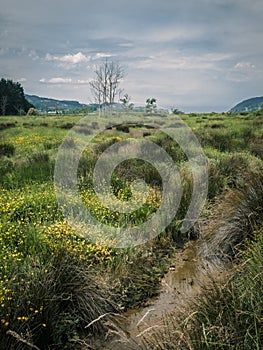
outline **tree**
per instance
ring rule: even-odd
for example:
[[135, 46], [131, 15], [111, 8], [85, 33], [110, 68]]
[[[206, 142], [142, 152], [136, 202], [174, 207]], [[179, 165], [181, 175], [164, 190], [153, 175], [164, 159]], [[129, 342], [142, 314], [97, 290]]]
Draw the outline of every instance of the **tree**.
[[126, 111], [134, 109], [133, 108], [134, 104], [130, 102], [131, 98], [128, 94], [125, 94], [120, 100], [120, 101], [122, 104], [122, 105]]
[[19, 115], [26, 114], [29, 108], [33, 107], [26, 99], [24, 95], [24, 90], [20, 83], [9, 80], [1, 79], [0, 84], [0, 104], [2, 115]]
[[103, 106], [105, 111], [106, 106], [109, 105], [110, 107], [110, 112], [112, 112], [112, 108], [115, 100], [115, 98], [119, 91], [119, 87], [120, 83], [124, 76], [124, 69], [118, 62], [110, 61], [109, 62], [107, 58], [104, 62], [95, 68], [95, 78], [90, 83], [90, 87], [95, 100], [99, 105], [99, 110]]
[[148, 98], [146, 101], [146, 113], [151, 114], [151, 113], [155, 113], [157, 109], [157, 102], [156, 104], [157, 100], [154, 98]]
[[1, 109], [3, 117], [5, 114], [6, 116], [6, 109], [8, 102], [8, 97], [6, 95], [2, 95], [1, 98]]
[[90, 82], [90, 87], [95, 100], [95, 103], [99, 105], [99, 114], [101, 111], [102, 104], [103, 98], [103, 94], [102, 85], [99, 80], [94, 80]]

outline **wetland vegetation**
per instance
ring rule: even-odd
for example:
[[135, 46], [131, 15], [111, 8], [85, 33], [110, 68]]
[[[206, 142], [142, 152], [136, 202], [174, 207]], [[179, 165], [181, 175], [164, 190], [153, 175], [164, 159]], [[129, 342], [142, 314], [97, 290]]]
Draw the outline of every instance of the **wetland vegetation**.
[[[139, 160], [127, 160], [117, 167], [112, 178], [112, 188], [115, 196], [125, 203], [131, 196], [130, 182], [137, 178], [143, 178], [147, 184], [149, 196], [144, 204], [130, 216], [111, 211], [100, 203], [92, 187], [92, 175], [95, 164], [102, 152], [111, 145], [123, 140], [140, 138], [150, 140], [165, 150], [178, 165], [183, 189], [181, 201], [174, 219], [162, 233], [143, 245], [122, 249], [104, 245], [102, 236], [100, 241], [88, 240], [67, 222], [57, 203], [54, 187], [54, 169], [58, 150], [68, 131], [79, 121], [80, 117], [75, 115], [31, 116], [4, 116], [0, 118], [0, 231], [0, 348], [11, 350], [42, 349], [95, 349], [94, 336], [103, 340], [116, 321], [117, 314], [145, 305], [160, 292], [162, 279], [176, 257], [178, 249], [191, 239], [199, 242], [203, 258], [231, 262], [231, 271], [224, 279], [202, 287], [206, 291], [193, 298], [190, 306], [166, 315], [158, 330], [146, 332], [135, 346], [141, 349], [261, 349], [263, 345], [263, 300], [262, 296], [263, 234], [262, 228], [263, 188], [262, 168], [263, 160], [263, 115], [253, 112], [242, 114], [193, 114], [179, 116], [194, 132], [202, 147], [207, 159], [208, 177], [208, 196], [199, 221], [190, 231], [182, 234], [180, 228], [191, 199], [193, 181], [187, 158], [182, 150], [173, 140], [159, 130], [140, 123], [140, 114], [119, 114], [119, 127], [112, 126], [110, 116], [91, 116], [88, 127], [80, 124], [78, 132], [90, 139], [103, 126], [104, 132], [98, 134], [81, 155], [78, 170], [78, 187], [83, 203], [95, 217], [110, 226], [138, 225], [156, 212], [161, 202], [162, 181], [157, 171], [147, 163]], [[168, 116], [147, 116], [150, 125], [153, 120], [161, 125]], [[178, 116], [169, 116], [174, 128], [178, 127]], [[136, 200], [141, 201], [139, 193]]]

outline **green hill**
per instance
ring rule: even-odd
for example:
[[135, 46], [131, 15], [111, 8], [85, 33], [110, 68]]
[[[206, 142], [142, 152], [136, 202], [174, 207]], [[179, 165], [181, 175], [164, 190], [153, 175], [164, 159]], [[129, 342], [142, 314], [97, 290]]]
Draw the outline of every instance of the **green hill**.
[[97, 107], [94, 105], [90, 105], [79, 103], [78, 101], [64, 100], [59, 100], [36, 96], [38, 95], [30, 95], [26, 94], [25, 96], [27, 100], [39, 110], [44, 112], [55, 111], [69, 111], [83, 109], [94, 109]]
[[256, 111], [262, 108], [263, 100], [263, 96], [261, 97], [256, 97], [245, 100], [237, 104], [236, 106], [229, 110], [229, 112], [242, 113], [240, 112], [251, 111]]

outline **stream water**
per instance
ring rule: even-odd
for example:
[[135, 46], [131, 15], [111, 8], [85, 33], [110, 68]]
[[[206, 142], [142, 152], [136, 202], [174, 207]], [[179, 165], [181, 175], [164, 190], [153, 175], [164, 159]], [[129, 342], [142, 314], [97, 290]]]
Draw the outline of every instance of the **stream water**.
[[151, 299], [145, 307], [131, 310], [116, 318], [118, 324], [106, 341], [96, 345], [96, 349], [114, 350], [133, 349], [139, 348], [140, 339], [145, 333], [161, 326], [164, 321], [164, 314], [174, 311], [180, 312], [180, 308], [186, 308], [190, 301], [201, 292], [202, 286], [207, 285], [213, 280], [220, 280], [225, 274], [225, 264], [219, 264], [204, 258], [200, 253], [200, 241], [193, 241], [187, 243], [184, 248], [177, 250], [168, 271], [162, 280], [160, 294], [155, 298]]

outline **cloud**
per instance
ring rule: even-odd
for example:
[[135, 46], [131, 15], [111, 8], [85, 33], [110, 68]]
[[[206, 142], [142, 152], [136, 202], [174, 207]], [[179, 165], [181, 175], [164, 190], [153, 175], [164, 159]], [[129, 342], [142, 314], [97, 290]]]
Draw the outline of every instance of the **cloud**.
[[89, 84], [91, 80], [92, 79], [76, 79], [59, 77], [55, 77], [48, 79], [42, 78], [38, 81], [41, 83], [50, 84], [67, 84], [82, 85]]
[[90, 61], [90, 56], [87, 56], [82, 53], [83, 52], [79, 52], [75, 54], [70, 54], [59, 56], [52, 55], [48, 53], [45, 58], [46, 61], [56, 61], [60, 62], [60, 66], [68, 67], [73, 66], [80, 64], [87, 63]]
[[255, 65], [252, 63], [248, 61], [240, 61], [235, 64], [234, 67], [229, 70], [227, 74], [227, 79], [230, 81], [238, 83], [247, 82], [252, 81], [250, 82], [255, 82], [258, 78], [259, 75], [260, 77], [260, 70], [257, 70]]
[[40, 58], [36, 52], [35, 50], [30, 50], [29, 55], [28, 53], [28, 57], [32, 59], [34, 61], [39, 59]]
[[255, 67], [255, 65], [250, 62], [238, 62], [234, 67], [234, 69], [243, 70], [247, 70], [254, 69]]
[[23, 83], [27, 81], [27, 79], [22, 77], [22, 78], [17, 79], [18, 82]]
[[99, 59], [108, 58], [114, 56], [111, 54], [105, 53], [101, 53], [99, 52], [95, 54], [94, 59]]
[[54, 77], [55, 78], [47, 79], [43, 78], [39, 80], [41, 83], [52, 84], [67, 84], [72, 83], [72, 79], [70, 78]]
[[74, 99], [90, 102], [88, 84], [93, 75], [94, 65], [106, 58], [118, 61], [127, 69], [127, 75], [121, 86], [135, 100], [144, 103], [146, 97], [155, 96], [161, 104], [172, 105], [177, 104], [181, 110], [204, 110], [205, 106], [212, 107], [220, 103], [220, 110], [234, 101], [262, 93], [263, 63], [262, 58], [263, 52], [262, 39], [263, 31], [262, 22], [263, 4], [262, 0], [189, 0], [185, 1], [175, 0], [158, 1], [146, 0], [127, 1], [123, 6], [123, 0], [111, 0], [91, 1], [76, 0], [66, 6], [63, 0], [41, 2], [27, 0], [26, 3], [16, 0], [8, 0], [1, 9], [0, 20], [0, 69], [3, 77], [26, 77], [25, 89], [33, 94], [47, 95], [64, 99]]
[[194, 55], [186, 54], [182, 52], [178, 51], [173, 54], [169, 50], [160, 52], [155, 55], [147, 57], [137, 58], [136, 62], [131, 61], [130, 66], [137, 69], [163, 70], [161, 71], [168, 70], [171, 72], [175, 70], [196, 70], [203, 71], [214, 70], [221, 71], [226, 63], [232, 58], [232, 54], [226, 53], [227, 54], [215, 53]]
[[83, 79], [85, 80], [81, 79], [78, 79], [76, 82], [76, 84], [82, 84], [80, 85], [85, 84], [83, 85], [88, 84], [91, 82], [91, 79], [85, 79], [87, 80]]

